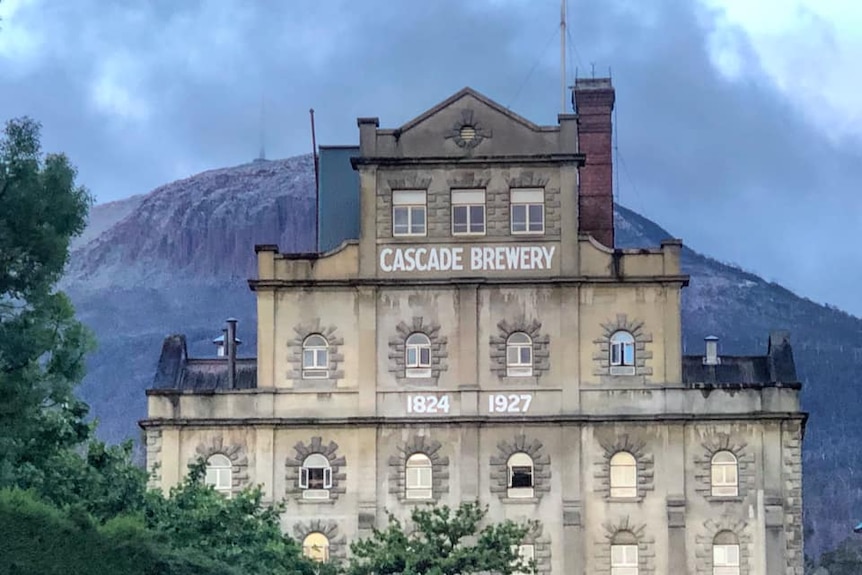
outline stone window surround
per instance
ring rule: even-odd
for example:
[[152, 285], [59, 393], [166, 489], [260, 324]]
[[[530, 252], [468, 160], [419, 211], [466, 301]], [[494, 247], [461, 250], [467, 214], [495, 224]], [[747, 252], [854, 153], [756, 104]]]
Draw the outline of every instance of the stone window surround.
[[594, 574], [599, 575], [609, 575], [611, 571], [611, 546], [615, 537], [621, 533], [631, 534], [637, 542], [638, 550], [638, 575], [655, 575], [655, 538], [646, 534], [646, 524], [637, 524], [631, 521], [630, 516], [625, 516], [614, 522], [608, 522], [603, 525], [605, 536], [595, 539], [595, 565]]
[[[337, 455], [339, 447], [334, 441], [324, 444], [321, 436], [313, 436], [308, 446], [300, 441], [294, 445], [295, 457], [288, 456], [285, 463], [286, 494], [295, 496], [299, 502], [310, 503], [322, 503], [333, 502], [338, 499], [339, 495], [346, 493], [344, 483], [346, 479], [346, 474], [342, 468], [346, 467], [346, 457]], [[301, 497], [305, 490], [299, 486], [300, 470], [307, 457], [315, 453], [320, 454], [328, 459], [332, 476], [332, 485], [329, 489], [329, 499], [313, 499], [306, 500]]]
[[[344, 357], [340, 350], [344, 343], [343, 339], [336, 334], [337, 327], [331, 325], [323, 327], [319, 318], [315, 318], [314, 320], [296, 325], [293, 329], [295, 336], [287, 341], [288, 351], [288, 366], [287, 379], [292, 381], [294, 388], [301, 389], [332, 389], [336, 387], [339, 380], [344, 379], [345, 375], [343, 370], [338, 368], [344, 362]], [[303, 378], [303, 345], [308, 337], [315, 334], [320, 335], [326, 339], [328, 346], [328, 373], [326, 378]]]
[[716, 537], [719, 533], [727, 531], [735, 535], [739, 543], [739, 563], [740, 575], [750, 575], [751, 536], [748, 532], [746, 521], [735, 518], [728, 514], [725, 514], [716, 518], [707, 519], [703, 524], [703, 530], [695, 536], [696, 575], [713, 575], [713, 545]]
[[[731, 502], [743, 500], [750, 491], [756, 488], [756, 478], [755, 455], [748, 450], [746, 442], [735, 442], [728, 433], [718, 433], [710, 439], [702, 443], [703, 452], [695, 458], [696, 471], [695, 476], [695, 491], [709, 501], [720, 502], [727, 501]], [[738, 492], [736, 496], [712, 496], [712, 457], [719, 451], [727, 451], [733, 454], [737, 460], [737, 476]]]
[[543, 534], [543, 526], [539, 520], [531, 521], [530, 528], [520, 545], [533, 545], [534, 551], [534, 558], [537, 574], [547, 575], [551, 573], [551, 545], [550, 538]]
[[[441, 327], [436, 322], [426, 323], [422, 316], [415, 316], [410, 324], [402, 321], [396, 326], [397, 335], [389, 338], [389, 367], [388, 371], [394, 375], [398, 384], [404, 385], [437, 386], [441, 372], [448, 371], [448, 364], [447, 337], [440, 335]], [[406, 340], [412, 333], [421, 333], [427, 336], [431, 343], [431, 377], [425, 378], [406, 377]]]
[[[608, 443], [599, 443], [603, 452], [603, 456], [596, 464], [594, 475], [595, 484], [594, 491], [601, 494], [606, 501], [635, 502], [643, 500], [647, 493], [654, 490], [654, 456], [645, 452], [646, 445], [644, 441], [632, 439], [629, 434], [622, 434], [615, 441]], [[637, 497], [631, 498], [612, 498], [610, 494], [610, 465], [611, 459], [617, 452], [626, 452], [634, 456], [637, 466]]]
[[[643, 380], [652, 375], [652, 367], [648, 366], [648, 360], [652, 360], [652, 352], [647, 346], [653, 342], [652, 334], [644, 331], [644, 322], [637, 320], [629, 320], [627, 314], [621, 313], [616, 315], [615, 319], [601, 324], [602, 336], [593, 341], [597, 348], [593, 354], [593, 375], [602, 378], [603, 382], [609, 380], [628, 380], [633, 377], [639, 377]], [[613, 334], [619, 331], [625, 331], [630, 333], [635, 341], [635, 365], [632, 373], [621, 373], [620, 368], [613, 368], [610, 364], [610, 340]]]
[[326, 537], [329, 543], [329, 562], [340, 562], [346, 558], [347, 547], [344, 537], [339, 535], [337, 523], [331, 520], [313, 519], [307, 522], [299, 522], [293, 526], [293, 531], [297, 541], [301, 545], [305, 538], [312, 533], [321, 533]]
[[[431, 440], [423, 435], [415, 434], [406, 443], [397, 447], [398, 454], [390, 456], [388, 462], [389, 468], [388, 479], [389, 493], [396, 496], [401, 503], [419, 503], [438, 502], [441, 497], [449, 492], [449, 457], [439, 455], [442, 445], [439, 441]], [[432, 467], [432, 497], [428, 499], [409, 499], [405, 497], [406, 481], [406, 463], [409, 457], [418, 453], [423, 454], [430, 459]]]
[[[542, 323], [536, 320], [528, 321], [522, 317], [510, 322], [503, 320], [497, 323], [498, 335], [493, 335], [489, 338], [490, 350], [490, 369], [500, 380], [523, 384], [524, 382], [535, 381], [550, 369], [549, 335], [541, 333]], [[522, 377], [507, 376], [507, 341], [510, 335], [517, 332], [526, 333], [532, 340], [532, 346], [533, 372], [532, 376]]]
[[[490, 461], [491, 475], [489, 488], [492, 494], [496, 494], [504, 503], [534, 503], [540, 501], [543, 495], [550, 492], [551, 487], [550, 483], [551, 475], [550, 457], [544, 453], [543, 443], [537, 439], [528, 442], [526, 435], [520, 434], [515, 436], [514, 442], [500, 441], [497, 445], [497, 454], [491, 456]], [[533, 464], [533, 488], [534, 496], [530, 498], [508, 498], [509, 475], [508, 470], [508, 462], [511, 456], [516, 453], [524, 453], [531, 457]]]
[[241, 490], [249, 482], [247, 450], [244, 445], [236, 443], [235, 444], [225, 445], [222, 436], [215, 436], [206, 442], [200, 443], [196, 446], [195, 456], [191, 461], [196, 461], [200, 458], [206, 460], [213, 455], [220, 454], [226, 456], [230, 461], [232, 465], [231, 472], [231, 495]]

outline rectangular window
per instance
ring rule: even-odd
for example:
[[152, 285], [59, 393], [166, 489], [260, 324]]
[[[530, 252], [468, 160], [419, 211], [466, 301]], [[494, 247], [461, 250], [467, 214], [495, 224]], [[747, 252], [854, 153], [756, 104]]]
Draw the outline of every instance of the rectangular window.
[[532, 468], [527, 466], [515, 466], [511, 468], [511, 483], [510, 487], [515, 488], [533, 488], [533, 483]]
[[712, 489], [711, 491], [713, 496], [725, 496], [734, 497], [738, 495], [738, 485], [737, 468], [736, 464], [717, 464], [713, 463], [711, 471], [712, 479]]
[[637, 467], [630, 465], [610, 465], [610, 471], [611, 497], [618, 498], [634, 498], [638, 496], [637, 489]]
[[452, 235], [481, 235], [485, 233], [485, 190], [453, 190], [451, 197], [452, 221]]
[[426, 192], [422, 190], [394, 190], [392, 194], [392, 224], [393, 236], [426, 236]]
[[[535, 549], [533, 544], [522, 544], [512, 549], [516, 553], [520, 560], [528, 565], [535, 560]], [[514, 575], [531, 575], [531, 570], [526, 572], [514, 572]]]
[[611, 545], [611, 575], [638, 575], [638, 549], [637, 545]]
[[427, 499], [432, 497], [432, 467], [408, 467], [406, 470], [406, 497], [409, 499]]
[[739, 560], [739, 545], [713, 545], [713, 575], [740, 575]]
[[518, 189], [510, 192], [510, 200], [511, 232], [515, 234], [539, 234], [544, 233], [544, 189]]

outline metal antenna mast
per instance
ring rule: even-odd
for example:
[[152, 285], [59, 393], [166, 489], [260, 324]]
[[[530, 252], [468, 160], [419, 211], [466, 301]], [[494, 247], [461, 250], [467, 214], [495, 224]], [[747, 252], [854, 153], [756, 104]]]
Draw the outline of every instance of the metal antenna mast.
[[560, 70], [561, 76], [560, 81], [561, 113], [566, 114], [566, 16], [567, 0], [561, 0], [560, 27]]
[[265, 145], [266, 138], [265, 135], [265, 103], [264, 96], [261, 96], [260, 111], [260, 124], [259, 128], [260, 134], [260, 143], [259, 160], [266, 160]]

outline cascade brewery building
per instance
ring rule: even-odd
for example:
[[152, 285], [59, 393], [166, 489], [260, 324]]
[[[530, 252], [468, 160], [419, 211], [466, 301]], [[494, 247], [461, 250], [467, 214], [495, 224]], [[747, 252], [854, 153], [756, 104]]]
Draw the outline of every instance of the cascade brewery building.
[[805, 421], [788, 334], [773, 331], [764, 356], [724, 356], [710, 337], [699, 355], [682, 355], [680, 297], [690, 278], [680, 272], [681, 241], [671, 239], [652, 249], [614, 249], [611, 126], [614, 92], [609, 79], [581, 79], [573, 87], [575, 114], [560, 114], [556, 126], [538, 126], [467, 88], [397, 129], [380, 129], [377, 118], [360, 118], [358, 147], [321, 147], [317, 254], [285, 254], [274, 245], [256, 245], [258, 273], [249, 283], [257, 298], [257, 357], [236, 358], [236, 322], [229, 321], [219, 358], [189, 358], [183, 336], [167, 337], [143, 422], [153, 483], [165, 489], [181, 481], [189, 463], [202, 456], [207, 459], [207, 480], [227, 496], [249, 484], [261, 484], [270, 500], [287, 500], [282, 526], [315, 559], [337, 562], [349, 554], [349, 542], [387, 524], [387, 511], [406, 518], [414, 506], [478, 501], [489, 506], [488, 520], [539, 520], [519, 549], [544, 574], [615, 574], [801, 575], [803, 570], [801, 445]]

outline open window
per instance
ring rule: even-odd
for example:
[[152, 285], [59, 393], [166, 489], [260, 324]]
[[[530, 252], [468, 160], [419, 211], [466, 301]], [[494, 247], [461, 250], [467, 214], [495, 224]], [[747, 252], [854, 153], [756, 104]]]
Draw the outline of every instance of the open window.
[[230, 496], [232, 489], [232, 463], [226, 455], [222, 454], [213, 454], [207, 459], [206, 463], [205, 484], [212, 485], [215, 490], [223, 495]]
[[406, 377], [426, 378], [431, 377], [431, 342], [427, 335], [418, 332], [410, 335], [405, 342], [405, 357]]
[[328, 459], [323, 455], [319, 453], [315, 453], [308, 456], [304, 461], [300, 470], [299, 486], [303, 491], [303, 499], [329, 499], [329, 490], [332, 486], [332, 470]]
[[318, 334], [312, 334], [303, 341], [302, 352], [302, 378], [307, 379], [324, 378], [328, 377], [329, 355], [329, 346], [327, 340], [322, 336]]
[[530, 498], [534, 496], [534, 466], [532, 458], [524, 452], [519, 452], [511, 455], [507, 463], [508, 477], [508, 497], [513, 498]]
[[713, 543], [713, 575], [740, 575], [740, 556], [739, 541], [735, 534], [729, 531], [721, 531], [715, 537]]
[[431, 499], [433, 495], [433, 469], [431, 461], [424, 453], [415, 453], [407, 459], [405, 466], [405, 499]]
[[616, 332], [611, 335], [609, 353], [610, 371], [612, 375], [634, 375], [636, 362], [635, 353], [635, 340], [632, 334], [627, 331], [622, 330]]
[[533, 372], [533, 344], [530, 336], [522, 332], [514, 332], [507, 338], [506, 347], [507, 376], [514, 377], [521, 377], [532, 376]]
[[711, 460], [711, 495], [718, 497], [734, 497], [738, 496], [738, 462], [736, 457], [731, 451], [723, 450], [715, 453]]
[[610, 498], [635, 498], [638, 496], [637, 487], [637, 463], [635, 457], [630, 453], [625, 451], [621, 451], [614, 454], [610, 460]]
[[638, 542], [636, 537], [629, 531], [622, 531], [615, 534], [611, 543], [611, 575], [638, 575]]
[[324, 563], [329, 560], [329, 540], [323, 533], [317, 532], [312, 532], [305, 537], [302, 544], [303, 555], [310, 560]]

